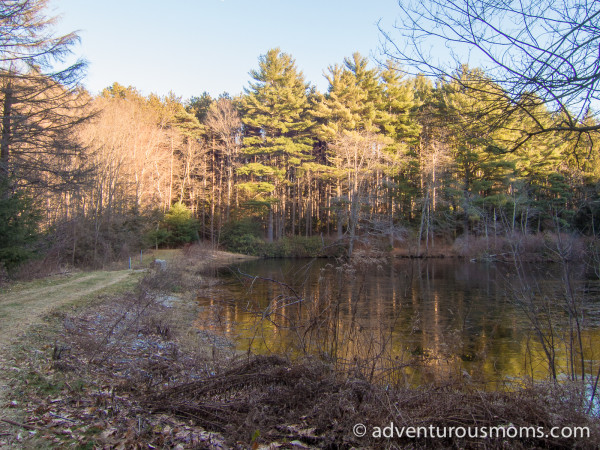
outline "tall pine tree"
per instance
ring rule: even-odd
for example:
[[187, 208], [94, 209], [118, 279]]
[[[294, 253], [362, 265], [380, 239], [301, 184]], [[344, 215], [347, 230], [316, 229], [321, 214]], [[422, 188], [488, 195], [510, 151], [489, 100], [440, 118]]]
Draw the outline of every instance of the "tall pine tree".
[[273, 222], [275, 213], [279, 215], [279, 221], [284, 221], [291, 195], [289, 187], [297, 185], [298, 170], [302, 163], [311, 159], [311, 153], [313, 142], [310, 132], [314, 122], [309, 115], [311, 88], [304, 80], [303, 74], [298, 70], [292, 57], [276, 48], [270, 50], [259, 58], [259, 69], [249, 72], [253, 79], [241, 100], [245, 133], [242, 152], [245, 157], [244, 164], [237, 170], [238, 174], [246, 177], [247, 181], [237, 186], [251, 199], [262, 203], [268, 210], [268, 240], [273, 241]]

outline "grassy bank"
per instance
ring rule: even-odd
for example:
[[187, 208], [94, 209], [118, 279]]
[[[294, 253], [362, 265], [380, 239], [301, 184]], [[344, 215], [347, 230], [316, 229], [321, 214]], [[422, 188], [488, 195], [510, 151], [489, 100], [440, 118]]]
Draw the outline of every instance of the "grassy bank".
[[[198, 329], [196, 295], [210, 296], [220, 285], [205, 270], [237, 257], [200, 248], [191, 248], [185, 253], [162, 254], [162, 259], [168, 259], [166, 271], [154, 266], [134, 287], [102, 294], [87, 302], [59, 308], [45, 315], [42, 321], [31, 325], [6, 353], [2, 366], [11, 375], [2, 418], [11, 421], [0, 423], [0, 445], [31, 448], [406, 448], [531, 448], [594, 448], [600, 444], [599, 422], [587, 415], [576, 385], [543, 384], [508, 392], [485, 392], [457, 379], [412, 389], [400, 383], [370, 383], [370, 366], [356, 363], [353, 370], [337, 371], [333, 362], [307, 357], [291, 360], [279, 355], [263, 356], [239, 354], [225, 338]], [[590, 438], [556, 438], [544, 436], [521, 439], [450, 437], [442, 439], [397, 437], [391, 440], [374, 435], [375, 426], [384, 427], [393, 422], [396, 427], [486, 427], [533, 426], [548, 431], [553, 427], [574, 426], [590, 427]], [[370, 433], [360, 438], [354, 431], [357, 423], [366, 424]]]

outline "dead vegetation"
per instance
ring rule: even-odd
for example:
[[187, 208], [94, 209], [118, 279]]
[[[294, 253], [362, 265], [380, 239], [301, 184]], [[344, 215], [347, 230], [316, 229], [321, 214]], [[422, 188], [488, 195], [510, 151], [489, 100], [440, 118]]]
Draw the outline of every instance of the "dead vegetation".
[[549, 430], [555, 426], [587, 425], [591, 428], [592, 438], [587, 441], [568, 439], [534, 438], [510, 441], [510, 448], [594, 447], [599, 441], [598, 426], [578, 407], [576, 394], [563, 387], [550, 385], [512, 392], [484, 392], [451, 385], [416, 388], [395, 388], [372, 384], [363, 379], [341, 376], [320, 360], [308, 359], [294, 363], [276, 356], [258, 356], [236, 364], [233, 368], [207, 378], [162, 389], [147, 396], [144, 402], [152, 411], [176, 414], [210, 429], [222, 432], [231, 444], [245, 442], [252, 436], [260, 443], [287, 442], [297, 441], [318, 448], [387, 447], [397, 446], [420, 448], [505, 448], [506, 439], [405, 439], [383, 440], [368, 435], [360, 439], [353, 434], [353, 426], [358, 423], [384, 427], [392, 422], [398, 427], [434, 427], [537, 426]]
[[[600, 445], [599, 421], [587, 414], [582, 395], [573, 385], [547, 384], [506, 392], [485, 392], [471, 385], [449, 380], [415, 388], [402, 383], [373, 382], [371, 364], [355, 364], [355, 371], [342, 370], [331, 361], [303, 355], [295, 360], [280, 356], [239, 355], [225, 339], [194, 327], [198, 310], [189, 293], [215, 286], [190, 259], [170, 262], [166, 271], [153, 270], [132, 293], [105, 298], [87, 309], [53, 317], [60, 325], [51, 336], [43, 333], [35, 346], [24, 348], [6, 367], [12, 367], [22, 375], [12, 392], [23, 392], [11, 399], [25, 414], [0, 431], [0, 443], [15, 443], [19, 427], [28, 446], [37, 448], [47, 441], [51, 446], [98, 448], [351, 448], [594, 448]], [[430, 439], [358, 437], [352, 433], [355, 423], [384, 427], [393, 422], [395, 426], [435, 427], [532, 426], [539, 427], [590, 426], [590, 439], [529, 438], [525, 439]]]
[[586, 258], [587, 249], [595, 240], [582, 236], [557, 232], [553, 233], [549, 232], [530, 234], [515, 231], [504, 235], [461, 236], [454, 241], [452, 251], [458, 256], [481, 261], [498, 261], [513, 262], [517, 259], [522, 262], [560, 262], [564, 260], [571, 261], [580, 261]]

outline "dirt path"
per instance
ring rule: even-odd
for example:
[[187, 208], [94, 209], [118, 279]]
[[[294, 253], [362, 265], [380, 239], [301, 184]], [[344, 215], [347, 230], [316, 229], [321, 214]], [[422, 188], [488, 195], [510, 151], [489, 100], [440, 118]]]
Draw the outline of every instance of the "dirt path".
[[14, 292], [5, 293], [0, 295], [0, 348], [4, 347], [34, 324], [41, 322], [42, 318], [53, 309], [68, 304], [73, 303], [86, 296], [123, 281], [133, 273], [128, 270], [110, 272], [104, 271], [93, 272], [74, 278], [68, 278], [63, 281], [53, 285], [33, 288], [28, 288]]
[[[44, 317], [54, 309], [77, 302], [90, 294], [94, 294], [125, 281], [135, 273], [129, 270], [120, 271], [103, 271], [93, 272], [66, 278], [62, 280], [51, 280], [49, 285], [30, 287], [25, 285], [23, 289], [17, 285], [10, 291], [0, 294], [0, 419], [9, 420], [19, 419], [17, 409], [9, 408], [10, 385], [9, 364], [11, 343], [32, 326], [41, 323]], [[6, 428], [6, 422], [0, 421], [1, 428]], [[8, 434], [15, 433], [19, 432], [13, 430]]]

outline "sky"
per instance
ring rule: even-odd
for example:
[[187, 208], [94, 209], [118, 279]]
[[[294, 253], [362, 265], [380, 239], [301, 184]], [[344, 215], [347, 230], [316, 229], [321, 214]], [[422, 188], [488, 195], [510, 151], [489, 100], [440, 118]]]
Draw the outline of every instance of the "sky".
[[137, 88], [144, 96], [153, 93], [163, 96], [171, 91], [185, 100], [206, 91], [215, 97], [224, 92], [234, 95], [241, 93], [251, 79], [249, 71], [257, 68], [259, 56], [276, 47], [291, 55], [307, 80], [323, 93], [327, 88], [327, 82], [323, 75], [328, 66], [339, 63], [357, 51], [366, 56], [379, 57], [382, 37], [377, 25], [379, 20], [383, 29], [391, 30], [399, 11], [397, 0], [102, 0], [51, 0], [48, 14], [60, 18], [55, 28], [57, 35], [77, 31], [81, 39], [80, 45], [73, 49], [77, 56], [85, 58], [89, 64], [84, 85], [94, 95], [114, 82]]

